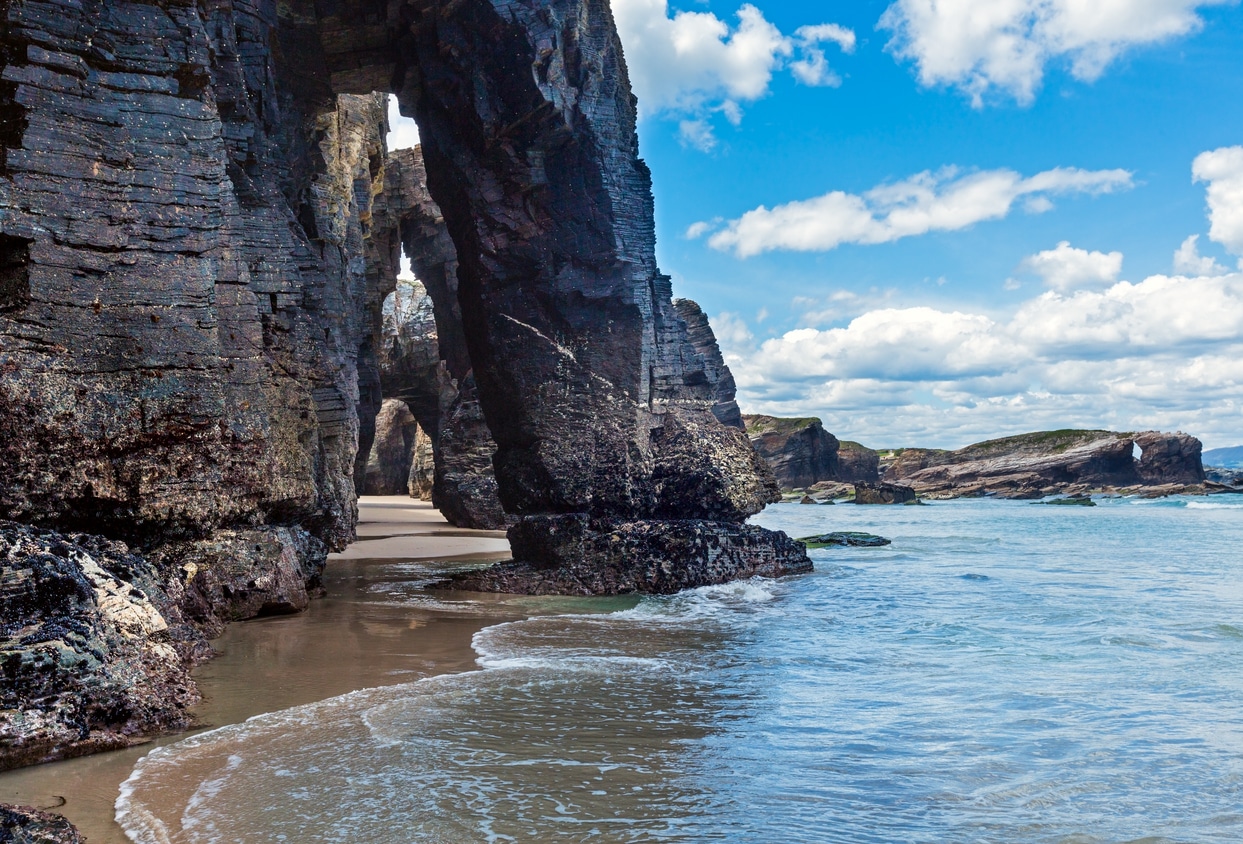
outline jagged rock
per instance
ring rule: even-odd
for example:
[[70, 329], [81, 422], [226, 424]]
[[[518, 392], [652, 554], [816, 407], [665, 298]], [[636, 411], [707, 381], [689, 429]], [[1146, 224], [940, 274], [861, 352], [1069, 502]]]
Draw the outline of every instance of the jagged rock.
[[23, 806], [15, 806], [0, 804], [0, 841], [4, 844], [82, 844], [86, 841], [66, 818], [58, 815]]
[[879, 453], [856, 442], [840, 441], [837, 453], [837, 480], [847, 483], [866, 482], [876, 482], [880, 479], [879, 466]]
[[419, 425], [404, 401], [397, 399], [385, 399], [375, 422], [375, 437], [367, 464], [363, 495], [402, 495], [409, 494], [411, 474]]
[[502, 508], [493, 463], [496, 448], [479, 402], [473, 375], [469, 374], [459, 384], [459, 389], [441, 412], [442, 423], [436, 458], [432, 502], [452, 525], [475, 529], [504, 529], [515, 521]]
[[918, 499], [916, 491], [908, 486], [884, 482], [866, 483], [855, 483], [855, 492], [854, 503], [870, 505], [876, 504], [885, 505], [915, 503]]
[[421, 427], [416, 425], [415, 443], [407, 486], [408, 493], [411, 497], [430, 502], [433, 496], [435, 473], [435, 466], [432, 440]]
[[706, 380], [711, 387], [714, 401], [711, 409], [716, 418], [725, 425], [745, 430], [745, 424], [736, 399], [736, 383], [732, 374], [725, 362], [715, 335], [710, 326], [707, 316], [696, 302], [688, 299], [673, 299], [673, 305], [678, 314], [686, 323], [689, 342], [695, 351], [702, 359], [702, 369]]
[[820, 481], [839, 480], [838, 439], [823, 428], [821, 421], [815, 418], [782, 418], [760, 415], [749, 415], [744, 417], [752, 444], [772, 469], [781, 489], [805, 489]]
[[803, 545], [782, 534], [754, 526], [695, 520], [626, 521], [592, 521], [582, 514], [569, 515], [525, 518], [508, 531], [516, 561], [453, 577], [447, 585], [456, 589], [534, 594], [610, 595], [632, 593], [669, 594], [691, 587], [722, 583], [748, 576], [776, 577], [811, 572], [812, 564]]
[[1202, 444], [1197, 438], [1181, 433], [1171, 434], [1149, 431], [1134, 435], [1134, 443], [1142, 450], [1138, 462], [1138, 471], [1144, 485], [1183, 484], [1193, 485], [1202, 483], [1206, 478], [1202, 462]]
[[179, 606], [184, 582], [176, 578], [162, 580], [155, 566], [120, 543], [85, 534], [63, 534], [0, 521], [0, 770], [129, 745], [150, 735], [185, 728], [189, 723], [188, 709], [199, 697], [188, 668], [211, 653], [201, 635], [187, 623]]
[[[955, 451], [904, 449], [885, 472], [885, 481], [900, 481], [915, 488], [922, 497], [954, 497], [990, 494], [1010, 498], [1041, 498], [1052, 494], [1162, 484], [1167, 494], [1204, 481], [1199, 441], [1187, 436], [1156, 433], [1123, 434], [1106, 431], [1066, 430], [1034, 433], [984, 442]], [[1148, 462], [1134, 458], [1137, 443], [1148, 443]]]

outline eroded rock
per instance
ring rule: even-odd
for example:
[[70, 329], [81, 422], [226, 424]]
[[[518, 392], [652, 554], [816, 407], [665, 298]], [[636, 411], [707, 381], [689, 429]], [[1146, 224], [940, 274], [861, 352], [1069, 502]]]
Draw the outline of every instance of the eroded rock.
[[176, 578], [163, 579], [154, 565], [122, 544], [91, 535], [58, 533], [0, 521], [0, 769], [126, 746], [151, 735], [185, 728], [191, 722], [186, 710], [199, 699], [188, 668], [211, 653], [200, 633], [188, 623], [181, 610], [184, 584]]
[[59, 815], [23, 806], [13, 806], [0, 804], [0, 842], [7, 844], [83, 844], [87, 840], [82, 837], [68, 820]]

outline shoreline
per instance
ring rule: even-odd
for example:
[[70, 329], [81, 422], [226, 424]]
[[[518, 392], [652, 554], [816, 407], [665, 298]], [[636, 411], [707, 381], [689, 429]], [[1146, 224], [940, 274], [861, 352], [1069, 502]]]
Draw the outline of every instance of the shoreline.
[[454, 609], [454, 592], [439, 593], [445, 600], [420, 607], [405, 599], [403, 586], [477, 562], [507, 559], [509, 546], [502, 532], [452, 528], [429, 504], [401, 496], [361, 498], [357, 541], [331, 557], [323, 579], [329, 595], [313, 601], [306, 612], [233, 623], [212, 644], [219, 654], [193, 671], [204, 700], [192, 711], [200, 726], [126, 749], [12, 770], [0, 774], [0, 802], [30, 806], [65, 815], [92, 844], [130, 844], [114, 817], [114, 801], [137, 761], [156, 747], [178, 742], [189, 736], [272, 712], [354, 691], [477, 669], [471, 640], [477, 631], [494, 624], [529, 616], [504, 596], [470, 595], [470, 603]]

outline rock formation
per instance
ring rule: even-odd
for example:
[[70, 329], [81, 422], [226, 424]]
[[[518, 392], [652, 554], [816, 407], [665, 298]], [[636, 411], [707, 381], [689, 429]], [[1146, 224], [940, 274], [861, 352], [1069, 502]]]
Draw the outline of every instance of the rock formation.
[[410, 497], [431, 502], [435, 478], [434, 450], [431, 438], [421, 427], [416, 425], [415, 443], [410, 470], [407, 480], [407, 492]]
[[368, 495], [409, 495], [410, 479], [419, 425], [405, 402], [399, 399], [385, 399], [375, 420], [375, 435], [371, 451], [366, 464], [366, 475], [362, 493]]
[[122, 544], [83, 534], [68, 535], [0, 521], [0, 769], [126, 746], [148, 735], [187, 727], [186, 708], [199, 698], [187, 669], [210, 653], [200, 633], [188, 623], [181, 608], [184, 582], [194, 580], [189, 571], [165, 579], [154, 566]]
[[[1172, 487], [1203, 483], [1200, 442], [1189, 435], [1152, 432], [1130, 434], [1101, 431], [1063, 430], [1022, 435], [984, 442], [955, 451], [907, 449], [898, 454], [883, 476], [886, 481], [908, 484], [925, 497], [952, 497], [991, 494], [1013, 498], [1036, 498], [1057, 493], [1083, 491], [1091, 488]], [[1136, 459], [1137, 445], [1143, 456]]]
[[0, 842], [7, 844], [82, 844], [86, 841], [66, 819], [58, 815], [22, 806], [12, 806], [0, 804]]
[[[124, 540], [143, 552], [161, 584], [182, 583], [184, 608], [209, 631], [233, 617], [296, 610], [315, 592], [325, 553], [353, 539], [356, 501], [381, 401], [382, 308], [404, 247], [433, 300], [441, 370], [456, 383], [456, 396], [438, 390], [426, 429], [442, 450], [458, 444], [476, 479], [485, 460], [494, 467], [497, 498], [517, 518], [515, 545], [545, 581], [600, 582], [579, 575], [596, 560], [561, 544], [563, 520], [582, 526], [572, 541], [593, 553], [623, 534], [634, 553], [599, 565], [661, 560], [668, 576], [610, 575], [607, 583], [650, 585], [809, 569], [807, 557], [784, 536], [741, 524], [778, 493], [741, 431], [719, 422], [728, 389], [701, 325], [693, 341], [656, 264], [650, 175], [637, 153], [635, 106], [607, 0], [394, 0], [389, 4], [244, 1], [153, 5], [135, 0], [96, 4], [10, 0], [0, 10], [0, 511], [15, 521]], [[420, 124], [429, 201], [412, 193], [424, 166], [411, 155], [384, 155], [385, 100], [374, 91], [393, 91]]]
[[782, 490], [805, 489], [820, 481], [840, 480], [838, 455], [839, 440], [823, 428], [821, 421], [815, 418], [780, 418], [762, 415], [749, 415], [744, 417], [748, 434], [755, 448], [772, 469]]
[[886, 505], [915, 503], [918, 499], [916, 492], [913, 488], [903, 485], [885, 482], [870, 483], [863, 482], [855, 484], [855, 492], [854, 503], [861, 505]]
[[726, 364], [707, 316], [696, 302], [688, 299], [674, 299], [673, 304], [678, 314], [686, 322], [688, 338], [693, 348], [702, 357], [704, 377], [711, 386], [714, 400], [712, 411], [723, 424], [745, 430], [745, 424], [736, 399], [736, 385], [732, 373]]
[[875, 482], [879, 480], [879, 456], [877, 452], [858, 443], [850, 441], [840, 441], [837, 455], [838, 471], [838, 480], [849, 483], [868, 482]]

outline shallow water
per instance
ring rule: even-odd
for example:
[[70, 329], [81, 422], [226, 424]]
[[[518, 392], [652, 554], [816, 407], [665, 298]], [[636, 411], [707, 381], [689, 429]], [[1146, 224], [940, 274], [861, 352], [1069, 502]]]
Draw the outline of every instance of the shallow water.
[[[757, 520], [799, 536], [835, 529], [874, 531], [895, 539], [888, 548], [815, 550], [816, 574], [777, 582], [758, 580], [632, 603], [544, 604], [544, 617], [489, 626], [473, 637], [480, 670], [365, 691], [267, 715], [156, 750], [138, 764], [117, 807], [134, 841], [450, 841], [1012, 842], [1239, 841], [1243, 827], [1243, 501], [1212, 500], [1104, 501], [1096, 508], [1054, 508], [1026, 502], [958, 501], [924, 507], [774, 506]], [[396, 582], [399, 600], [414, 608], [440, 599]]]

